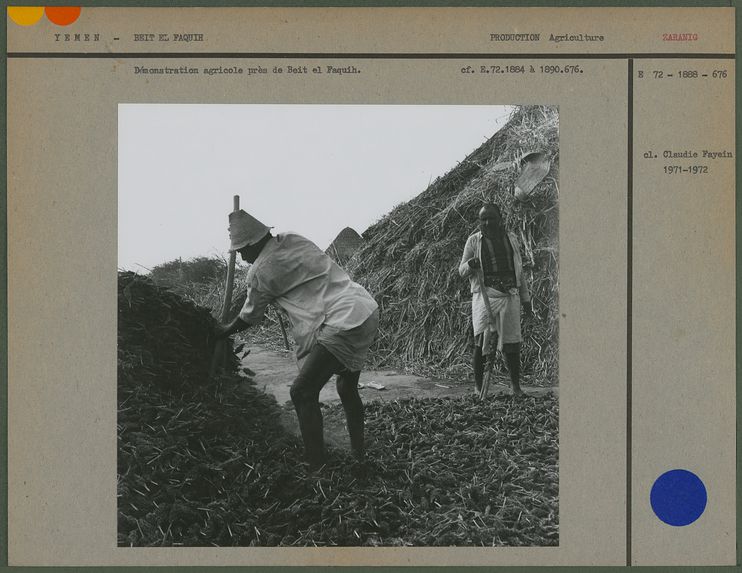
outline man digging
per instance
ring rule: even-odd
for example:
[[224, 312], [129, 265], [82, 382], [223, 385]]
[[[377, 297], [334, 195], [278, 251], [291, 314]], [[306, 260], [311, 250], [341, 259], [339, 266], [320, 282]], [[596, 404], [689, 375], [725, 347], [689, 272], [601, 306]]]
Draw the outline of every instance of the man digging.
[[238, 251], [244, 260], [251, 264], [247, 274], [247, 298], [238, 316], [231, 323], [218, 327], [217, 338], [227, 337], [260, 322], [268, 305], [274, 303], [281, 307], [289, 316], [297, 348], [297, 359], [305, 359], [289, 391], [298, 417], [307, 460], [313, 471], [324, 464], [323, 422], [319, 402], [320, 391], [333, 374], [337, 375], [336, 385], [346, 416], [353, 455], [362, 462], [364, 456], [364, 410], [358, 391], [359, 376], [369, 348], [375, 338], [378, 326], [378, 305], [366, 290], [350, 279], [346, 272], [312, 242], [298, 234], [290, 233], [270, 234], [270, 228], [241, 210], [229, 214], [231, 251]]
[[522, 263], [517, 240], [514, 234], [506, 232], [499, 207], [492, 203], [486, 203], [479, 212], [480, 230], [468, 237], [459, 268], [460, 276], [469, 278], [472, 297], [472, 320], [475, 340], [473, 358], [475, 392], [481, 393], [486, 360], [495, 361], [495, 348], [504, 354], [511, 379], [513, 395], [523, 395], [520, 385], [521, 306], [528, 314], [532, 312], [529, 290], [522, 272]]

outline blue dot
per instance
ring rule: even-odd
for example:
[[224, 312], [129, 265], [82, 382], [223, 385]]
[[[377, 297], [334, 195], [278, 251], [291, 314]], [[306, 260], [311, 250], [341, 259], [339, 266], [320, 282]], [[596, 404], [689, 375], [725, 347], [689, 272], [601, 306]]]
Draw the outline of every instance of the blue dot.
[[703, 481], [696, 475], [689, 471], [681, 469], [675, 469], [667, 472], [658, 477], [653, 486], [650, 493], [650, 502], [653, 510], [659, 519], [672, 526], [686, 526], [697, 520], [704, 512], [707, 502], [707, 493]]

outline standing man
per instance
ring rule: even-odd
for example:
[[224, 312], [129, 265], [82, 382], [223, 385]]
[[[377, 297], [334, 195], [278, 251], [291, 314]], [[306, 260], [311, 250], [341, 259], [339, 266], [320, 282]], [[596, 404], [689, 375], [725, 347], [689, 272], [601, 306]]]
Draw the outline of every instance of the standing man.
[[513, 395], [521, 395], [520, 381], [521, 305], [528, 314], [532, 311], [529, 290], [522, 272], [522, 263], [517, 240], [514, 234], [506, 232], [499, 207], [493, 203], [486, 203], [479, 212], [480, 230], [468, 237], [459, 268], [460, 276], [469, 278], [472, 297], [472, 318], [475, 340], [473, 362], [475, 385], [477, 393], [481, 390], [486, 359], [494, 360], [494, 348], [498, 349], [504, 353], [510, 375]]
[[288, 314], [297, 346], [297, 358], [305, 360], [289, 391], [298, 417], [307, 460], [311, 469], [318, 469], [324, 462], [323, 420], [319, 404], [319, 393], [333, 374], [337, 375], [336, 387], [345, 411], [352, 450], [359, 462], [364, 459], [364, 410], [358, 391], [358, 380], [369, 348], [375, 338], [378, 326], [378, 305], [364, 288], [352, 281], [346, 273], [311, 241], [295, 233], [271, 235], [270, 228], [241, 210], [230, 214], [231, 251], [238, 251], [244, 260], [251, 264], [247, 274], [247, 298], [238, 316], [229, 324], [220, 326], [216, 337], [226, 337], [260, 322], [268, 305], [275, 302]]

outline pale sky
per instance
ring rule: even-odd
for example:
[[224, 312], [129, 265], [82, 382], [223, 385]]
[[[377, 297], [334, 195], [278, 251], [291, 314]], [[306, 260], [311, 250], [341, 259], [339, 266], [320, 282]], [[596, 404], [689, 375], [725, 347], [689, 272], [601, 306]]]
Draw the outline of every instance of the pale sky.
[[361, 233], [396, 205], [422, 193], [433, 179], [446, 173], [504, 125], [513, 108], [506, 106], [295, 105], [120, 104], [119, 108], [118, 239], [118, 267], [140, 272], [171, 259], [229, 254], [228, 215], [232, 209], [233, 195], [240, 195], [240, 206], [277, 232], [296, 231], [313, 241], [324, 250], [346, 225]]

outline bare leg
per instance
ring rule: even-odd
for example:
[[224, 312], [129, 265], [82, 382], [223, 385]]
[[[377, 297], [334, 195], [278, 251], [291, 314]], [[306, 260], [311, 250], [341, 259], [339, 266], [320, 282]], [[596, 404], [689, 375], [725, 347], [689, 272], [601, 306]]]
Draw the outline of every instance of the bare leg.
[[482, 387], [485, 362], [481, 346], [475, 346], [474, 348], [473, 361], [473, 365], [475, 386], [475, 390], [478, 394]]
[[358, 390], [358, 381], [361, 371], [351, 372], [346, 371], [337, 376], [336, 387], [339, 395], [345, 412], [348, 430], [353, 453], [357, 460], [361, 461], [365, 458], [364, 437], [364, 408]]
[[332, 354], [321, 346], [317, 345], [308, 356], [300, 372], [291, 387], [290, 393], [297, 415], [304, 444], [306, 458], [313, 470], [319, 467], [324, 463], [323, 421], [319, 403], [319, 392], [333, 374], [341, 368], [340, 364]]
[[520, 387], [520, 350], [507, 352], [505, 354], [506, 358], [511, 380], [513, 395], [522, 395], [523, 393]]

